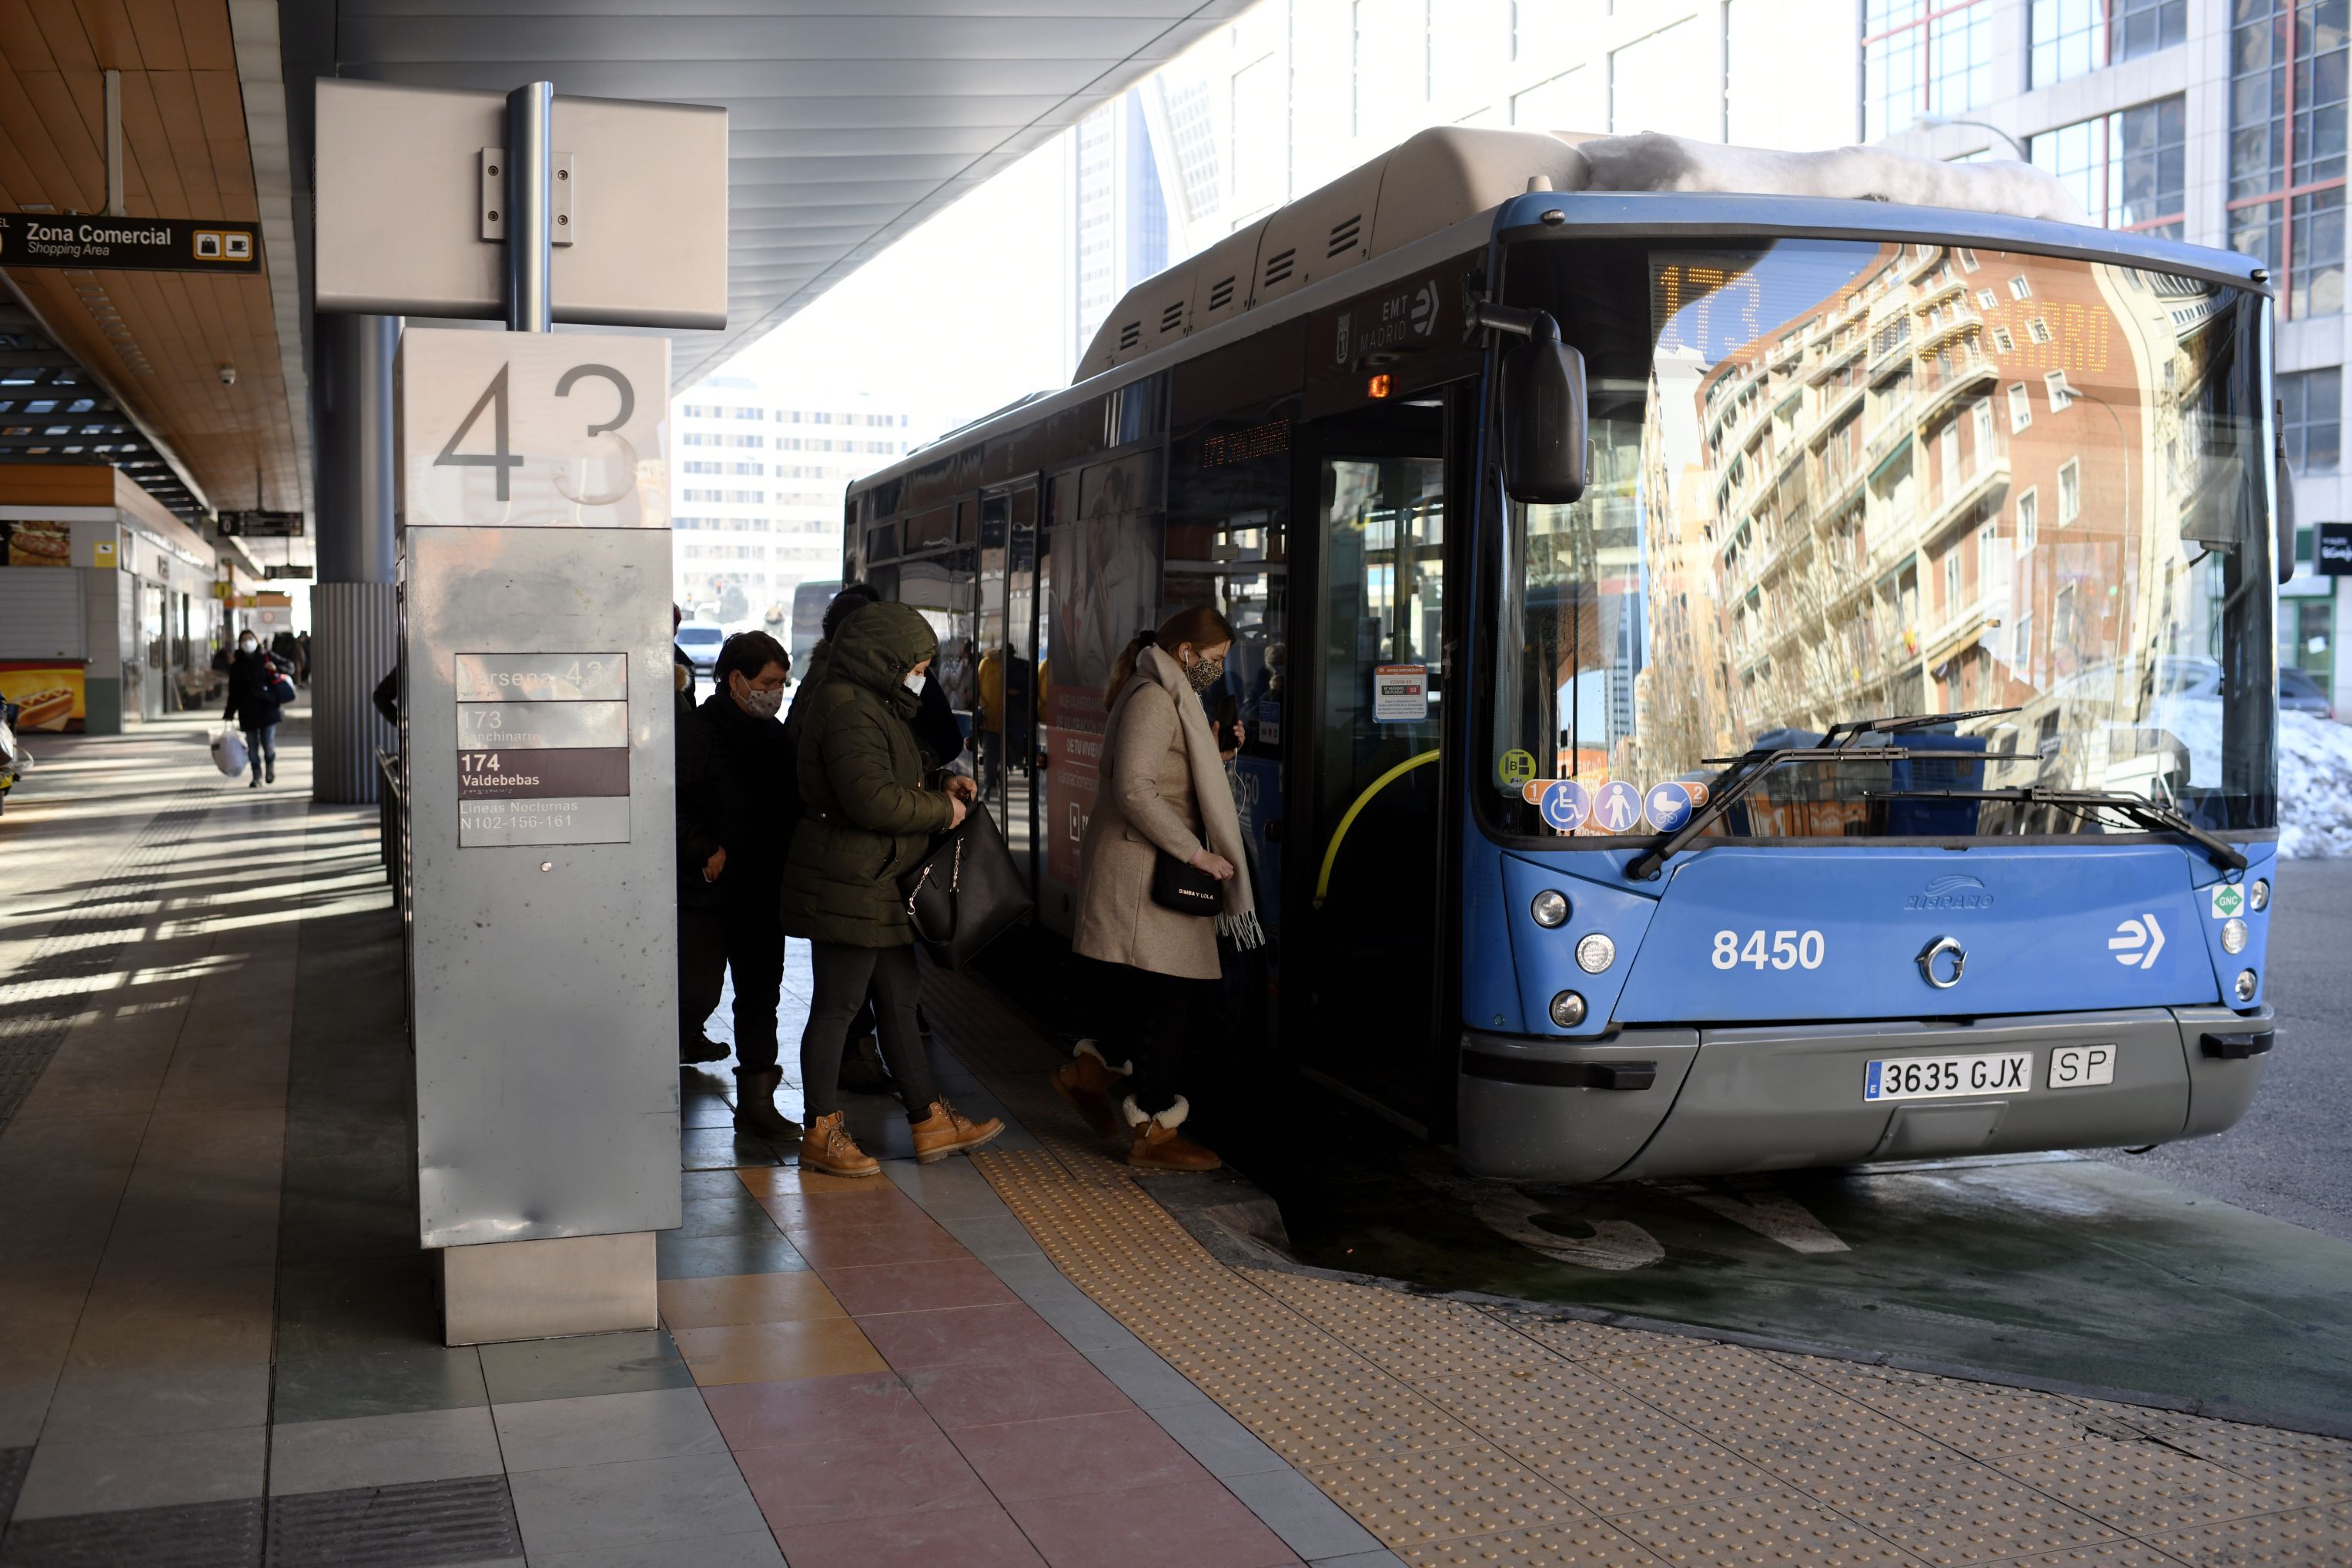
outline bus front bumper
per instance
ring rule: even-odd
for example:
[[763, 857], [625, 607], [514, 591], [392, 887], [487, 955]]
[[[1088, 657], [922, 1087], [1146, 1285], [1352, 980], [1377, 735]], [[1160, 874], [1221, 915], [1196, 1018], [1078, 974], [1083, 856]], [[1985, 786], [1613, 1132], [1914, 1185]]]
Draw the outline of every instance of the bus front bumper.
[[[1465, 1032], [1458, 1071], [1457, 1134], [1464, 1166], [1480, 1176], [1567, 1182], [1684, 1176], [2052, 1149], [2140, 1145], [2222, 1131], [2242, 1116], [2262, 1078], [2275, 1031], [2268, 1006], [2245, 1013], [2215, 1007], [2015, 1016], [1961, 1022], [1869, 1022], [1622, 1030], [1595, 1041]], [[1864, 1098], [1871, 1061], [2031, 1053], [2022, 1088], [1979, 1095], [1891, 1101]], [[2053, 1057], [2067, 1048], [2111, 1047], [2111, 1081], [2053, 1087]]]

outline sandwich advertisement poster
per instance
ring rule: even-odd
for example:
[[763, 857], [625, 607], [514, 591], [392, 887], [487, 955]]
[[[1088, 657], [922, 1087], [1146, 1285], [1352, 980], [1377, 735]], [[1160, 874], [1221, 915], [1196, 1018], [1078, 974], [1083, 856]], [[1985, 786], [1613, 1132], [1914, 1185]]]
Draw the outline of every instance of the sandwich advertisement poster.
[[70, 564], [70, 525], [62, 521], [0, 521], [0, 561], [10, 567], [65, 567]]
[[0, 698], [21, 707], [16, 727], [21, 733], [81, 731], [86, 716], [84, 671], [79, 664], [0, 663]]

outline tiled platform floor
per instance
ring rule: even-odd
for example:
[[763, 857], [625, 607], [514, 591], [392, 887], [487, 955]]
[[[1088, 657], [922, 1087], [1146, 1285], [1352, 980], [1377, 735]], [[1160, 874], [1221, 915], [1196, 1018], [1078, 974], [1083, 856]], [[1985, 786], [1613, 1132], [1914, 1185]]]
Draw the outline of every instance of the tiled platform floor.
[[1182, 1388], [1202, 1390], [1286, 1465], [1231, 1484], [1266, 1518], [1276, 1497], [1311, 1494], [1338, 1502], [1399, 1559], [1416, 1565], [1528, 1564], [2000, 1564], [2004, 1568], [2352, 1564], [2352, 1442], [1811, 1356], [1780, 1354], [1428, 1296], [1300, 1271], [1223, 1265], [1099, 1147], [1042, 1078], [1051, 1055], [995, 996], [949, 977], [931, 984], [932, 1010], [967, 1064], [1039, 1138], [1037, 1150], [982, 1151], [972, 1159], [1059, 1272], [1133, 1333]]
[[[987, 992], [944, 977], [930, 986], [946, 1090], [970, 1111], [1016, 1113], [1022, 1125], [974, 1160], [914, 1166], [896, 1106], [866, 1101], [854, 1117], [886, 1176], [852, 1184], [797, 1170], [788, 1151], [731, 1134], [725, 1074], [683, 1071], [685, 1225], [660, 1239], [660, 1329], [454, 1351], [437, 1343], [428, 1268], [415, 1250], [394, 930], [374, 865], [372, 812], [311, 809], [297, 730], [275, 790], [246, 791], [205, 771], [200, 729], [166, 723], [123, 740], [53, 746], [54, 768], [0, 835], [0, 1568], [50, 1564], [940, 1564], [1580, 1563], [2117, 1565], [2352, 1563], [2352, 1444], [1421, 1297], [1365, 1283], [1219, 1262], [1097, 1146], [1041, 1080], [1053, 1051]], [[793, 951], [787, 1013], [805, 1006], [805, 953]]]

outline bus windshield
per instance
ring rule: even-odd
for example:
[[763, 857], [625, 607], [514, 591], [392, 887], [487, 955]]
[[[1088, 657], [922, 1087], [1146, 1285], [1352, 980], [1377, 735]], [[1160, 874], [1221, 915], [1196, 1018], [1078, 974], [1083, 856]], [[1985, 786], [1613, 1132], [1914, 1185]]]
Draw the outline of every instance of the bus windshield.
[[2263, 830], [2275, 825], [2272, 549], [2256, 295], [2134, 267], [1965, 247], [1858, 240], [1759, 239], [1707, 251], [1564, 240], [1519, 246], [1507, 273], [1512, 302], [1544, 304], [1588, 357], [1592, 482], [1577, 505], [1506, 507], [1491, 697], [1482, 724], [1492, 766], [1489, 820], [1507, 833], [1627, 838], [1673, 828], [1741, 752], [1815, 746], [1834, 725], [1895, 716], [1963, 715], [1886, 738], [1908, 758], [1790, 761], [1766, 775], [1713, 831], [1752, 839], [1985, 837], [2144, 831], [2120, 813], [1983, 791], [2120, 791], [2167, 804], [2206, 830]]

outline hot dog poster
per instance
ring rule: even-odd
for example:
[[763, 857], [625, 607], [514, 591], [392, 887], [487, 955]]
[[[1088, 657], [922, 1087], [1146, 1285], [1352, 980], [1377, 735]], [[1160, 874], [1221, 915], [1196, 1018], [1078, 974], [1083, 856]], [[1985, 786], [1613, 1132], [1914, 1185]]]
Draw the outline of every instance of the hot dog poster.
[[86, 717], [84, 669], [79, 664], [0, 663], [0, 698], [21, 706], [16, 727], [19, 732], [82, 730]]

